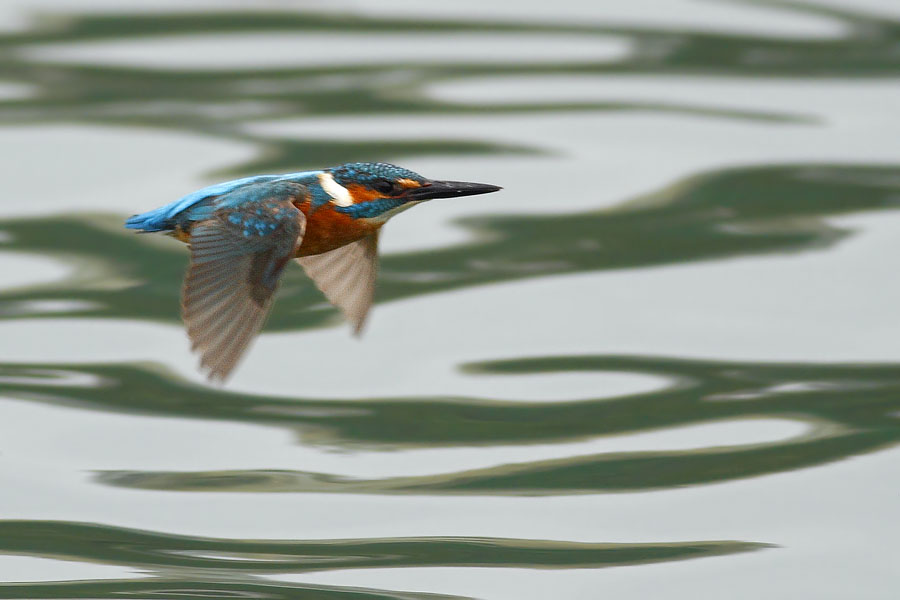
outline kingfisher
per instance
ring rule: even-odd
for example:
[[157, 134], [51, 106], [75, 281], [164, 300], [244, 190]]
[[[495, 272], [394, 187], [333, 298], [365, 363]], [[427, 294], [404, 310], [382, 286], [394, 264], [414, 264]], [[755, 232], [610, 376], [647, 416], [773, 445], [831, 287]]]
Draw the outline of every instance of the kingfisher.
[[124, 227], [145, 233], [162, 231], [189, 245], [190, 260], [182, 287], [182, 314], [192, 350], [200, 353], [200, 367], [212, 381], [227, 378], [264, 325], [282, 274], [290, 261], [294, 258], [330, 302], [342, 311], [358, 336], [361, 331], [374, 298], [378, 260], [378, 241], [381, 227], [393, 216], [426, 200], [483, 194], [501, 190], [499, 186], [467, 182], [430, 180], [410, 170], [387, 163], [356, 162], [325, 169], [276, 175], [258, 175], [212, 185], [189, 194], [163, 207], [130, 217]]

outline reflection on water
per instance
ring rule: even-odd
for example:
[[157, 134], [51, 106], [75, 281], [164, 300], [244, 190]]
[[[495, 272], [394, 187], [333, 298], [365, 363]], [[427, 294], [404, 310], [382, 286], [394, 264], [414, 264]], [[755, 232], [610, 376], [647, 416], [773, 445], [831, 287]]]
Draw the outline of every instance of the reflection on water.
[[[0, 136], [11, 149], [0, 208], [0, 412], [0, 555], [0, 598], [222, 597], [457, 598], [469, 580], [477, 598], [595, 597], [598, 588], [642, 598], [627, 582], [658, 580], [676, 597], [758, 597], [773, 578], [817, 598], [842, 591], [846, 581], [866, 581], [866, 598], [890, 598], [891, 568], [866, 557], [891, 554], [897, 522], [885, 503], [883, 458], [900, 436], [900, 356], [892, 343], [899, 289], [892, 284], [900, 182], [895, 119], [900, 23], [845, 2], [761, 3], [523, 3], [517, 13], [479, 3], [409, 7], [399, 0], [339, 8], [312, 4], [199, 6], [192, 12], [140, 12], [42, 0], [43, 17], [29, 21], [15, 4], [16, 26], [0, 35]], [[333, 326], [338, 317], [298, 270], [289, 272], [260, 347], [230, 388], [209, 387], [193, 375], [179, 329], [178, 296], [186, 258], [180, 245], [123, 231], [121, 218], [223, 177], [386, 159], [444, 177], [496, 181], [507, 188], [497, 199], [432, 204], [390, 224], [372, 331], [360, 344]], [[471, 573], [520, 573], [497, 587]]]
[[[377, 301], [381, 302], [474, 285], [585, 271], [632, 268], [762, 253], [824, 247], [838, 241], [848, 233], [824, 218], [872, 209], [892, 209], [897, 205], [899, 184], [891, 179], [897, 170], [889, 167], [826, 167], [806, 165], [729, 170], [676, 184], [641, 202], [611, 210], [547, 216], [500, 215], [460, 221], [474, 231], [478, 240], [467, 245], [384, 257]], [[103, 273], [102, 287], [74, 279], [35, 288], [6, 290], [1, 295], [7, 301], [78, 299], [98, 308], [75, 309], [66, 315], [156, 319], [179, 323], [179, 282], [186, 262], [181, 246], [153, 244], [140, 237], [114, 229], [107, 218], [68, 216], [0, 221], [0, 227], [9, 237], [4, 247], [91, 264], [90, 273]], [[311, 288], [298, 270], [288, 270], [280, 295], [291, 300], [275, 305], [268, 329], [311, 327], [331, 320], [331, 311], [308, 310], [322, 302], [319, 292]]]
[[664, 543], [656, 544], [591, 544], [529, 540], [461, 538], [427, 538], [364, 540], [266, 541], [217, 539], [167, 535], [103, 526], [46, 521], [6, 521], [2, 527], [3, 552], [31, 555], [53, 554], [70, 559], [125, 564], [161, 572], [167, 568], [225, 569], [240, 573], [292, 572], [355, 568], [465, 565], [486, 567], [527, 565], [546, 568], [588, 568], [684, 559], [755, 550], [765, 545], [734, 542]]
[[623, 357], [582, 356], [515, 360], [469, 366], [476, 370], [500, 373], [554, 373], [560, 371], [610, 371], [643, 372], [670, 377], [679, 383], [662, 391], [617, 398], [541, 404], [440, 398], [346, 400], [282, 399], [248, 396], [182, 383], [152, 371], [126, 366], [70, 367], [71, 376], [97, 378], [103, 385], [65, 385], [54, 379], [60, 376], [25, 366], [4, 366], [8, 395], [43, 402], [100, 410], [231, 421], [289, 428], [298, 432], [302, 443], [363, 449], [507, 445], [561, 442], [742, 418], [779, 417], [807, 422], [810, 429], [801, 435], [749, 444], [737, 438], [729, 444], [686, 451], [682, 449], [608, 452], [522, 462], [442, 474], [371, 479], [324, 473], [264, 469], [258, 470], [191, 472], [111, 471], [96, 474], [97, 482], [140, 489], [273, 492], [565, 494], [672, 487], [747, 477], [816, 465], [894, 444], [900, 432], [897, 370], [889, 365], [842, 366], [735, 363]]

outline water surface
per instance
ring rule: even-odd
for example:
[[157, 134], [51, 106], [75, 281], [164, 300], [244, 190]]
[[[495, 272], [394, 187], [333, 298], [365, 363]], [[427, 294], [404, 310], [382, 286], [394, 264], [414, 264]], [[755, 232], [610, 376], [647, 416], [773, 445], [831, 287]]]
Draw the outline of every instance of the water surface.
[[[567, 598], [728, 597], [888, 599], [895, 597], [897, 469], [900, 422], [899, 147], [900, 25], [892, 2], [528, 2], [511, 9], [479, 2], [391, 2], [135, 3], [44, 0], [6, 3], [0, 45], [0, 139], [7, 149], [0, 219], [0, 598]], [[180, 243], [122, 230], [121, 219], [223, 178], [326, 166], [352, 160], [392, 160], [430, 176], [497, 183], [504, 193], [428, 204], [396, 219], [385, 230], [377, 306], [360, 342], [297, 269], [288, 273], [267, 330], [227, 387], [209, 386], [197, 372], [180, 324], [178, 295], [187, 255]]]

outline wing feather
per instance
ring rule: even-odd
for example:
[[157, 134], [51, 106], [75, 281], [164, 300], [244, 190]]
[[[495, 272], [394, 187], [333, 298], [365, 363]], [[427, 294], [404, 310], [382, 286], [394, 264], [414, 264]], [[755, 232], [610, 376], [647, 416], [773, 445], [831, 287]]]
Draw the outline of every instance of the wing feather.
[[263, 326], [270, 309], [280, 276], [301, 242], [305, 226], [305, 216], [291, 204], [292, 188], [281, 185], [274, 189], [242, 190], [243, 194], [255, 194], [256, 200], [228, 205], [212, 214], [211, 218], [193, 225], [190, 236], [191, 260], [185, 279], [182, 300], [184, 322], [194, 350], [201, 354], [201, 367], [207, 370], [210, 379], [224, 380], [235, 367]]
[[338, 307], [345, 315], [352, 325], [357, 336], [361, 331], [373, 302], [375, 290], [378, 265], [378, 231], [360, 240], [323, 254], [303, 257], [297, 259], [308, 275], [331, 303]]

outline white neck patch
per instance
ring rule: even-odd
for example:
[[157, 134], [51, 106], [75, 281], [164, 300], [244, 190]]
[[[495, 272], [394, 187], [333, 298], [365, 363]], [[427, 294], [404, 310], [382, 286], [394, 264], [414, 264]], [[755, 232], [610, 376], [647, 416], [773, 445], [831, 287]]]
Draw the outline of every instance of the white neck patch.
[[318, 177], [321, 186], [332, 199], [333, 203], [339, 206], [346, 207], [354, 204], [352, 197], [347, 189], [335, 181], [331, 173], [323, 172]]

